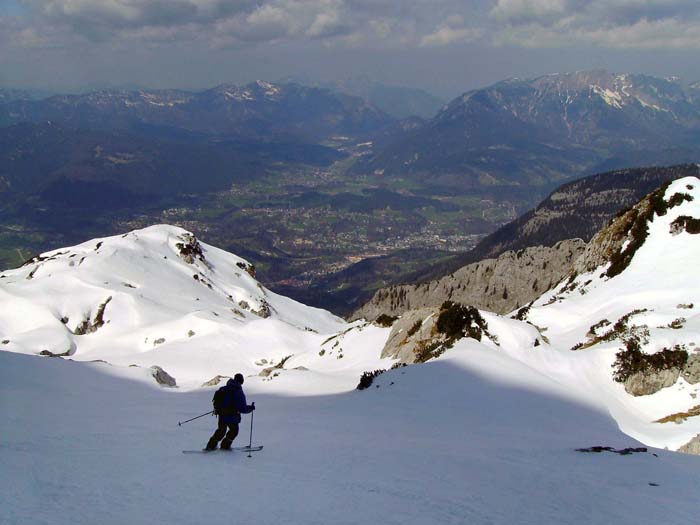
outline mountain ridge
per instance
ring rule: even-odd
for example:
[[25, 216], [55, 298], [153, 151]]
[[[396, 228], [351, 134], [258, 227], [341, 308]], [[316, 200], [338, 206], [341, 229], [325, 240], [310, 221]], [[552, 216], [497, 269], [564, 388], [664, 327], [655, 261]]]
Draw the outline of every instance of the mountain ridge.
[[25, 121], [37, 122], [47, 120], [59, 122], [69, 126], [143, 132], [143, 128], [154, 127], [170, 128], [194, 134], [219, 135], [249, 139], [315, 141], [327, 140], [337, 135], [363, 136], [393, 122], [392, 118], [359, 98], [333, 92], [327, 89], [302, 86], [298, 84], [277, 84], [265, 81], [257, 81], [243, 86], [225, 84], [195, 92], [171, 89], [130, 91], [124, 90], [108, 90], [76, 95], [56, 95], [40, 100], [13, 100], [0, 105], [0, 123], [5, 125]]
[[694, 90], [677, 81], [641, 75], [615, 74], [597, 69], [593, 71], [550, 75], [530, 80], [511, 79], [465, 93], [448, 103], [438, 114], [412, 133], [374, 151], [354, 168], [357, 173], [426, 178], [441, 186], [450, 184], [465, 188], [493, 185], [517, 185], [527, 191], [585, 174], [608, 159], [617, 158], [627, 167], [635, 164], [633, 156], [654, 151], [657, 159], [667, 158], [672, 150], [683, 146], [693, 149], [686, 158], [688, 162], [697, 159], [700, 130], [700, 102]]
[[698, 164], [682, 164], [677, 166], [633, 168], [595, 174], [565, 183], [555, 189], [535, 207], [485, 237], [471, 250], [435, 267], [407, 275], [404, 279], [423, 282], [442, 277], [457, 270], [463, 266], [477, 262], [483, 259], [495, 258], [507, 251], [517, 251], [536, 245], [550, 246], [567, 239], [580, 238], [587, 242], [618, 212], [634, 204], [647, 194], [665, 182], [684, 176], [698, 175], [700, 171]]

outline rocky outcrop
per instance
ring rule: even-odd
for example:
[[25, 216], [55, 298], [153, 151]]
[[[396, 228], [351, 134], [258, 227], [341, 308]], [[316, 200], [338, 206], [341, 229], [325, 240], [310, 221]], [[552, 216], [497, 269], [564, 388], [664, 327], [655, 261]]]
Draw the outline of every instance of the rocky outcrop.
[[155, 365], [150, 367], [150, 369], [154, 378], [159, 385], [170, 387], [176, 387], [176, 380], [166, 372], [160, 367]]
[[205, 260], [202, 248], [199, 242], [193, 234], [187, 232], [178, 237], [183, 241], [175, 244], [178, 250], [178, 254], [187, 264], [194, 264], [195, 260], [198, 259], [203, 262], [205, 262]]
[[457, 341], [468, 337], [480, 341], [485, 338], [491, 339], [494, 343], [498, 344], [497, 339], [489, 333], [488, 325], [475, 307], [446, 301], [440, 307], [419, 309], [407, 312], [393, 324], [392, 330], [382, 351], [381, 357], [395, 359], [400, 364], [422, 363], [439, 356]]
[[453, 301], [473, 305], [478, 308], [499, 313], [507, 313], [537, 298], [569, 273], [574, 262], [584, 249], [585, 243], [579, 239], [561, 241], [552, 247], [539, 246], [504, 253], [496, 259], [488, 259], [464, 267], [441, 279], [424, 284], [395, 286], [379, 290], [371, 300], [352, 315], [351, 320], [363, 318], [374, 320], [381, 315], [397, 316], [414, 309], [439, 307], [444, 301]]
[[688, 365], [689, 357], [687, 349], [684, 345], [676, 345], [671, 348], [664, 348], [653, 353], [649, 354], [642, 350], [642, 346], [647, 343], [648, 328], [642, 327], [636, 327], [636, 334], [628, 333], [624, 342], [626, 348], [616, 354], [616, 360], [614, 364], [613, 380], [624, 384], [626, 392], [634, 396], [639, 396], [655, 394], [662, 389], [674, 385]]
[[49, 357], [67, 357], [71, 355], [71, 350], [67, 350], [67, 351], [60, 353], [54, 353], [48, 350], [42, 350], [39, 354], [39, 355]]
[[618, 382], [623, 383], [626, 391], [633, 396], [653, 395], [662, 389], [675, 385], [680, 376], [690, 384], [696, 384], [700, 382], [700, 354], [689, 355], [687, 349], [684, 345], [677, 345], [672, 348], [665, 348], [652, 354], [647, 354], [642, 351], [638, 339], [630, 338], [629, 333], [625, 343], [627, 349], [617, 353], [614, 369], [613, 379]]
[[684, 380], [691, 384], [695, 384], [700, 383], [700, 354], [692, 354], [688, 359], [684, 368], [683, 369], [681, 374]]
[[677, 235], [683, 232], [686, 232], [691, 234], [696, 235], [700, 233], [700, 220], [689, 216], [679, 216], [670, 226], [670, 231], [672, 235]]
[[252, 278], [256, 278], [256, 270], [255, 266], [249, 263], [239, 262], [238, 261], [237, 266], [247, 272]]
[[205, 387], [215, 386], [218, 385], [221, 381], [225, 379], [227, 380], [231, 377], [229, 376], [217, 375], [214, 377], [200, 386]]
[[91, 320], [91, 316], [89, 313], [84, 320], [72, 331], [76, 335], [85, 335], [93, 333], [103, 326], [105, 325], [104, 314], [106, 307], [112, 299], [110, 295], [102, 304], [100, 304], [95, 315], [94, 320]]
[[655, 370], [651, 369], [633, 374], [625, 380], [624, 385], [626, 392], [634, 396], [650, 395], [675, 384], [681, 374], [681, 369], [675, 367], [669, 369]]
[[700, 455], [700, 433], [694, 437], [687, 443], [679, 448], [677, 451], [683, 453], [695, 455]]
[[251, 309], [252, 313], [261, 317], [262, 318], [269, 318], [272, 314], [272, 309], [268, 302], [264, 299], [260, 299], [260, 306], [258, 310]]
[[411, 363], [415, 362], [418, 345], [431, 337], [435, 324], [438, 308], [424, 308], [407, 312], [393, 324], [392, 330], [388, 338], [382, 351], [381, 357], [395, 359], [402, 363]]

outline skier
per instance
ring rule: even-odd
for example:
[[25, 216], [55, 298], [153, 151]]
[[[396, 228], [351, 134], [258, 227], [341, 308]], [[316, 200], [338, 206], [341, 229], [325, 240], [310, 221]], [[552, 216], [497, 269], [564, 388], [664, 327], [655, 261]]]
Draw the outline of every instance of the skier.
[[247, 405], [246, 398], [242, 388], [244, 378], [242, 374], [237, 373], [233, 379], [229, 379], [224, 387], [219, 388], [216, 392], [213, 399], [214, 409], [214, 414], [218, 416], [218, 425], [217, 429], [208, 442], [205, 449], [207, 451], [216, 450], [219, 441], [223, 438], [220, 448], [223, 450], [230, 450], [232, 442], [238, 434], [239, 430], [239, 424], [241, 420], [240, 413], [246, 414], [255, 410], [255, 403]]

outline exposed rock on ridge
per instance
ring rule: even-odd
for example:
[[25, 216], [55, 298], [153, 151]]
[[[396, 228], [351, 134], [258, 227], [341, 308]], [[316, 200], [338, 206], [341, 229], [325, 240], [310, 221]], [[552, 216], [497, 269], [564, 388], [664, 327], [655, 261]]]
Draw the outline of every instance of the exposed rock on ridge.
[[700, 455], [700, 434], [698, 434], [687, 443], [679, 448], [677, 451], [683, 453], [695, 455]]
[[397, 316], [414, 309], [436, 307], [449, 300], [471, 305], [478, 308], [499, 313], [507, 313], [535, 299], [568, 274], [574, 261], [583, 251], [585, 243], [579, 239], [561, 241], [553, 247], [536, 246], [516, 252], [512, 251], [506, 252], [496, 259], [488, 259], [466, 266], [439, 280], [424, 284], [395, 286], [379, 290], [369, 302], [352, 315], [351, 319], [365, 318], [373, 321], [382, 314]]
[[444, 264], [426, 269], [407, 278], [411, 282], [425, 282], [442, 277], [468, 264], [489, 258], [494, 258], [509, 250], [517, 251], [532, 246], [552, 246], [561, 240], [579, 238], [588, 242], [621, 210], [634, 205], [665, 182], [688, 176], [700, 176], [700, 168], [696, 163], [666, 167], [650, 167], [621, 170], [597, 174], [564, 184], [556, 189], [536, 207], [486, 237], [471, 251], [461, 254]]
[[112, 300], [112, 296], [109, 296], [104, 302], [99, 305], [94, 320], [91, 321], [89, 313], [86, 317], [72, 332], [76, 335], [87, 335], [95, 332], [105, 324], [104, 318], [104, 314], [106, 307]]

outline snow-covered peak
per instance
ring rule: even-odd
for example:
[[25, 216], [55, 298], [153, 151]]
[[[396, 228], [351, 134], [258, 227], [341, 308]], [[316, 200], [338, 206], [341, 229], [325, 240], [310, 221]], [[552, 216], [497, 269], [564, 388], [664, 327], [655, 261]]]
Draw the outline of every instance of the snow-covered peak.
[[240, 102], [249, 102], [257, 100], [255, 94], [249, 89], [231, 84], [222, 84], [212, 90], [215, 94], [222, 97], [227, 100], [234, 100]]
[[[59, 287], [68, 282], [72, 285], [78, 281], [93, 288], [91, 295], [105, 291], [118, 295], [127, 290], [138, 290], [138, 295], [157, 301], [170, 309], [179, 308], [178, 302], [182, 303], [183, 310], [192, 311], [191, 301], [203, 303], [196, 305], [198, 310], [210, 309], [214, 311], [225, 305], [230, 309], [235, 305], [239, 313], [234, 313], [235, 318], [249, 319], [253, 316], [283, 316], [268, 303], [268, 292], [257, 283], [253, 266], [243, 259], [199, 242], [190, 232], [174, 226], [158, 225], [117, 236], [92, 240], [73, 247], [55, 250], [36, 256], [19, 269], [6, 272], [1, 276], [6, 289], [20, 285], [40, 289], [50, 286]], [[188, 274], [192, 281], [180, 282], [183, 274]], [[241, 309], [241, 302], [247, 302], [250, 307]], [[70, 319], [66, 324], [71, 327]]]
[[516, 87], [526, 85], [535, 90], [534, 100], [538, 103], [555, 101], [566, 106], [579, 103], [583, 100], [600, 100], [613, 109], [620, 110], [630, 107], [643, 111], [663, 111], [674, 115], [675, 105], [687, 103], [689, 97], [678, 78], [665, 79], [624, 73], [614, 73], [604, 70], [594, 70], [569, 73], [559, 73], [546, 75], [532, 80], [522, 81], [514, 79], [496, 84], [493, 89]]
[[160, 365], [179, 379], [197, 386], [217, 375], [229, 375], [238, 370], [248, 374], [259, 373], [264, 365], [276, 364], [284, 357], [309, 351], [317, 356], [322, 340], [351, 326], [328, 312], [306, 306], [267, 290], [256, 280], [254, 267], [244, 259], [198, 241], [193, 234], [175, 226], [158, 225], [122, 235], [92, 240], [76, 246], [43, 253], [20, 268], [0, 273], [0, 302], [11, 307], [0, 310], [0, 338], [3, 350], [34, 354], [64, 355], [81, 360], [102, 360], [118, 364]]
[[274, 84], [270, 82], [261, 80], [258, 80], [254, 83], [263, 90], [265, 96], [269, 98], [274, 98], [280, 95], [282, 91], [281, 86]]
[[275, 101], [280, 98], [284, 93], [284, 86], [266, 81], [262, 80], [258, 80], [244, 86], [239, 86], [232, 84], [224, 84], [214, 88], [214, 92], [228, 100], [235, 100], [241, 102], [251, 102], [263, 99]]

